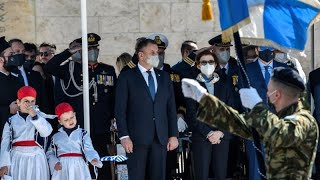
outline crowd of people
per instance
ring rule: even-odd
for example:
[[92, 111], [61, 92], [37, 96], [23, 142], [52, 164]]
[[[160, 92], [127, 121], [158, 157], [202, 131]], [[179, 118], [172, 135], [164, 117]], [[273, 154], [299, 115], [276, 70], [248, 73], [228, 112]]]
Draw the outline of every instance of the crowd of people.
[[[88, 33], [89, 100], [90, 114], [90, 134], [84, 130], [83, 97], [83, 84], [81, 38], [73, 40], [65, 50], [58, 53], [54, 44], [44, 43], [38, 46], [32, 43], [24, 43], [19, 38], [6, 41], [4, 36], [0, 38], [0, 130], [1, 138], [0, 161], [0, 178], [19, 180], [72, 179], [112, 179], [114, 171], [110, 162], [100, 161], [100, 157], [115, 155], [114, 144], [121, 144], [128, 158], [126, 162], [129, 180], [141, 180], [145, 179], [160, 180], [180, 179], [187, 180], [207, 180], [212, 177], [216, 180], [237, 179], [261, 180], [266, 179], [311, 179], [313, 164], [315, 160], [314, 179], [320, 178], [320, 156], [316, 156], [318, 137], [318, 127], [317, 123], [320, 119], [320, 92], [319, 69], [310, 73], [308, 83], [299, 61], [285, 53], [271, 47], [248, 45], [243, 45], [246, 74], [241, 68], [238, 60], [230, 55], [231, 42], [225, 42], [220, 35], [208, 40], [208, 47], [199, 47], [195, 41], [187, 40], [181, 44], [181, 59], [173, 66], [167, 65], [165, 55], [169, 40], [164, 34], [155, 34], [137, 38], [134, 55], [123, 53], [115, 60], [118, 76], [114, 67], [101, 62], [99, 55], [99, 46], [100, 36], [94, 33]], [[315, 110], [313, 118], [303, 105], [307, 103], [305, 88], [314, 99]], [[249, 79], [251, 87], [247, 87], [247, 79]], [[188, 153], [182, 159], [179, 154]]]

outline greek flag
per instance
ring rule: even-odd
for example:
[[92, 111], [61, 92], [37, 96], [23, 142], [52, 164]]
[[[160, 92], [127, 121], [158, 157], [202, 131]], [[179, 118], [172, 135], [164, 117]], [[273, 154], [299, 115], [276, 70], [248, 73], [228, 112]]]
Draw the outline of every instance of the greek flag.
[[115, 156], [106, 156], [102, 158], [101, 157], [101, 161], [106, 161], [119, 162], [123, 162], [127, 160], [128, 158], [122, 155], [117, 155]]
[[226, 38], [230, 37], [233, 33], [239, 30], [239, 32], [242, 42], [248, 44], [271, 46], [278, 48], [285, 48], [299, 50], [304, 50], [308, 35], [308, 27], [319, 20], [320, 4], [317, 0], [218, 0], [218, 8], [220, 16], [220, 25], [223, 33], [223, 37]]

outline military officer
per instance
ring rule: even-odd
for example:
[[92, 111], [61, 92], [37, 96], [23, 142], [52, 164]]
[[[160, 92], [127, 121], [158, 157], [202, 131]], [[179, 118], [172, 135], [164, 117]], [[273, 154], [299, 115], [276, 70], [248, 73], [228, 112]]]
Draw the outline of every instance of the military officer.
[[[89, 33], [88, 36], [89, 83], [90, 93], [90, 121], [91, 135], [94, 147], [98, 151], [100, 156], [105, 156], [107, 152], [107, 144], [110, 144], [110, 129], [111, 121], [114, 117], [114, 99], [116, 76], [114, 67], [100, 62], [98, 62], [99, 52], [99, 41], [101, 40], [100, 36], [94, 33]], [[83, 73], [82, 75], [81, 39], [75, 39], [70, 45], [70, 47], [61, 53], [54, 56], [45, 66], [45, 71], [61, 79], [61, 85], [67, 100], [65, 101], [72, 105], [77, 113], [76, 115], [81, 127], [84, 125], [83, 116], [83, 95], [82, 97], [83, 90], [82, 85]], [[108, 179], [106, 169], [99, 171], [99, 178], [104, 179]], [[62, 65], [61, 64], [72, 56], [72, 59]]]
[[216, 97], [209, 95], [203, 87], [194, 80], [186, 79], [182, 81], [183, 94], [187, 97], [195, 100], [200, 103], [198, 119], [208, 124], [225, 130], [245, 138], [252, 139], [252, 135], [251, 128], [253, 128], [259, 133], [261, 141], [264, 143], [265, 151], [266, 172], [265, 179], [284, 180], [288, 179], [293, 180], [310, 179], [317, 148], [319, 130], [316, 121], [309, 111], [305, 110], [300, 100], [301, 92], [305, 91], [305, 87], [302, 79], [297, 72], [291, 69], [282, 67], [279, 67], [274, 69], [271, 79], [268, 85], [268, 90], [267, 95], [269, 100], [275, 107], [276, 113], [273, 113], [265, 106], [256, 89], [252, 88], [244, 88], [240, 90], [240, 95], [243, 106], [252, 110], [249, 114], [243, 115], [220, 101]]
[[[241, 112], [245, 111], [240, 102], [239, 90], [242, 86], [243, 81], [243, 77], [240, 71], [241, 68], [239, 66], [236, 59], [230, 55], [230, 48], [233, 46], [230, 41], [223, 41], [221, 35], [218, 35], [209, 40], [208, 43], [212, 46], [212, 50], [218, 59], [219, 63], [219, 68], [216, 70], [220, 78], [218, 84], [219, 82], [219, 88], [217, 88], [215, 93], [217, 97], [228, 105]], [[245, 155], [242, 148], [243, 146], [242, 140], [239, 137], [233, 136], [228, 133], [226, 133], [225, 139], [229, 138], [230, 142], [228, 150], [229, 150], [228, 176], [233, 176], [234, 173], [241, 174], [245, 174], [244, 169], [244, 157]], [[221, 173], [220, 171], [216, 173]]]
[[176, 71], [181, 77], [186, 78], [184, 77], [190, 78], [190, 72], [191, 68], [195, 65], [195, 58], [196, 56], [195, 51], [199, 50], [198, 49], [197, 43], [193, 41], [187, 40], [188, 41], [184, 41], [181, 46], [181, 50], [182, 60], [173, 66], [172, 69]]

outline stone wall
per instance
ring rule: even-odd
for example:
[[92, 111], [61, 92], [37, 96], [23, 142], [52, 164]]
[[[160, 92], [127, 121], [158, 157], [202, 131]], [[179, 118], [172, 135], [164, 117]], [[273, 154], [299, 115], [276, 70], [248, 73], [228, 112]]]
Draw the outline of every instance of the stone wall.
[[[124, 52], [133, 53], [134, 49], [135, 39], [142, 36], [146, 36], [152, 33], [157, 32], [165, 34], [169, 40], [169, 45], [166, 52], [166, 61], [173, 65], [181, 59], [180, 50], [181, 43], [185, 40], [192, 40], [197, 41], [200, 47], [208, 46], [207, 41], [212, 37], [219, 34], [219, 26], [218, 21], [202, 22], [200, 19], [202, 0], [87, 0], [88, 12], [88, 32], [94, 32], [98, 34], [102, 37], [100, 49], [101, 54], [100, 61], [110, 64], [114, 64], [117, 56]], [[56, 44], [59, 52], [67, 47], [70, 41], [81, 36], [80, 0], [0, 0], [0, 36], [5, 35], [8, 40], [15, 37], [21, 39], [26, 42], [34, 42], [38, 44], [43, 42], [47, 42]], [[301, 61], [306, 72], [310, 72], [310, 43], [308, 43], [306, 50], [307, 58]], [[316, 59], [320, 58], [320, 50], [319, 41], [316, 41]], [[316, 34], [315, 38], [319, 40], [319, 25], [316, 25]], [[215, 11], [214, 19], [218, 20], [218, 16]]]

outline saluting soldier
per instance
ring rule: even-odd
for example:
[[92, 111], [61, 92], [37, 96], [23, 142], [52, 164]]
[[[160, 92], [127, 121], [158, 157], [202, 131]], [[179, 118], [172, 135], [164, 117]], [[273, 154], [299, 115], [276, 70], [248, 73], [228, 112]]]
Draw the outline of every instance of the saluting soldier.
[[288, 179], [293, 180], [310, 179], [317, 149], [318, 137], [319, 133], [317, 123], [309, 111], [305, 110], [300, 99], [301, 94], [305, 89], [303, 81], [297, 72], [289, 68], [278, 67], [273, 70], [273, 74], [269, 83], [267, 95], [269, 100], [275, 107], [275, 113], [271, 112], [263, 102], [256, 89], [252, 88], [245, 88], [240, 90], [240, 95], [243, 106], [252, 110], [249, 114], [242, 115], [237, 111], [223, 103], [214, 96], [210, 95], [206, 91], [198, 82], [188, 79], [182, 80], [182, 87], [184, 95], [195, 100], [200, 103], [198, 117], [198, 119], [212, 126], [220, 128], [247, 139], [253, 139], [252, 132], [252, 128], [256, 129], [265, 148], [265, 158], [266, 170], [265, 179], [276, 180], [284, 180]]
[[[111, 136], [110, 129], [111, 121], [114, 117], [114, 98], [116, 79], [116, 75], [114, 67], [100, 62], [98, 62], [99, 52], [99, 41], [101, 40], [100, 36], [94, 33], [89, 33], [88, 36], [89, 84], [90, 94], [89, 93], [90, 103], [90, 131], [94, 147], [98, 151], [100, 156], [105, 156], [107, 152], [107, 144], [111, 144]], [[81, 60], [82, 62], [81, 51], [81, 39], [75, 39], [70, 45], [69, 49], [64, 50], [63, 52], [54, 56], [45, 66], [45, 71], [61, 79], [61, 85], [67, 100], [65, 101], [72, 105], [77, 113], [76, 115], [79, 122], [80, 127], [84, 127], [83, 106], [82, 67]], [[101, 170], [99, 173], [99, 178], [104, 179], [108, 179], [108, 174], [106, 170]], [[62, 65], [62, 63], [70, 58], [71, 57], [73, 58]], [[104, 163], [105, 167], [108, 165]]]

